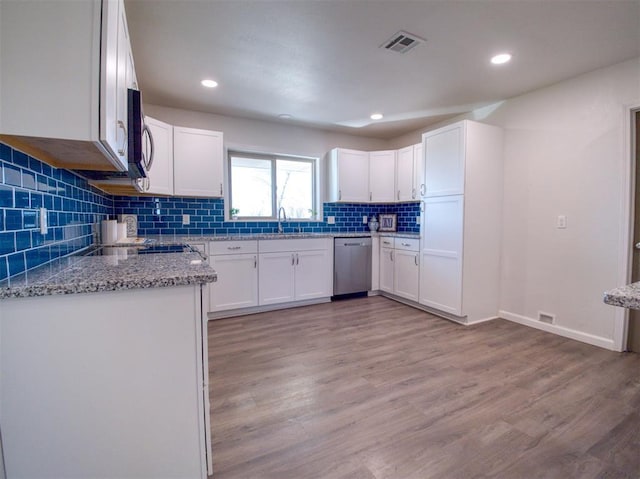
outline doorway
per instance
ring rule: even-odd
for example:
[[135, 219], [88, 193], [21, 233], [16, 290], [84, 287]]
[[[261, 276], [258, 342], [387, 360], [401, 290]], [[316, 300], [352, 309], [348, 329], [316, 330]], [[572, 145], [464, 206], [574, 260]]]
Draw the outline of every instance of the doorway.
[[[636, 282], [640, 281], [640, 250], [637, 246], [640, 242], [640, 110], [636, 110], [632, 115], [631, 150], [634, 156], [633, 162], [635, 174], [633, 238], [632, 270], [631, 275], [632, 282]], [[627, 344], [627, 350], [635, 352], [640, 352], [640, 311], [631, 309], [629, 313]]]

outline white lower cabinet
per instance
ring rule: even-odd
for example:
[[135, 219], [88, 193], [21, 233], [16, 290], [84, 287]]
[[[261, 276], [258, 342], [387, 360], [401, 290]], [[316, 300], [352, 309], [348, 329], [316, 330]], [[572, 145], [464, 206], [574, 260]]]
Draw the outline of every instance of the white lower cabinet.
[[380, 257], [380, 290], [417, 302], [419, 294], [420, 267], [419, 254], [419, 239], [415, 238], [382, 238], [381, 242]]
[[259, 305], [265, 305], [294, 301], [295, 297], [295, 253], [291, 252], [276, 252], [274, 253], [262, 253], [259, 257]]
[[331, 296], [332, 261], [330, 243], [329, 239], [320, 239], [298, 240], [269, 240], [260, 242], [259, 267], [259, 305], [266, 305], [315, 299]]
[[222, 241], [218, 242], [211, 242], [209, 249], [210, 253], [209, 262], [218, 275], [218, 280], [210, 284], [209, 291], [210, 311], [222, 311], [241, 308], [253, 307], [258, 305], [258, 260], [257, 241]]
[[[214, 313], [249, 308], [325, 298], [329, 298], [332, 294], [333, 262], [332, 238], [312, 238], [307, 239], [246, 240], [236, 241], [213, 241], [209, 243], [209, 262], [218, 274], [218, 281], [209, 285], [209, 312]], [[228, 315], [224, 313], [213, 316], [220, 317]]]

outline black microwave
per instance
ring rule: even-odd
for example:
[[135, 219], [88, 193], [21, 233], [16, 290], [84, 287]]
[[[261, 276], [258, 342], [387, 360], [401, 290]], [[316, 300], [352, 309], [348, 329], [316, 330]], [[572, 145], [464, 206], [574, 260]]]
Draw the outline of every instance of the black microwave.
[[[128, 121], [128, 176], [132, 179], [146, 178], [149, 170], [153, 161], [153, 139], [150, 131], [147, 125], [145, 124], [140, 91], [133, 89], [128, 89], [127, 101]], [[145, 148], [145, 142], [149, 147]]]

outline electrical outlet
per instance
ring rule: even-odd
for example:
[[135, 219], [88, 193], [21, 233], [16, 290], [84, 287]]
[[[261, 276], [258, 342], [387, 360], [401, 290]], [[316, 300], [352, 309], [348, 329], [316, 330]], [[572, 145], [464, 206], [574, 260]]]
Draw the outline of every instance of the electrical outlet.
[[327, 219], [327, 224], [333, 225], [334, 223], [335, 225], [335, 216], [328, 216]]
[[368, 222], [368, 218], [367, 216], [363, 216], [362, 224], [363, 222], [363, 224], [367, 224]]
[[420, 216], [416, 216], [416, 224], [419, 225], [421, 224], [421, 218]]
[[567, 227], [567, 219], [565, 215], [560, 215], [557, 217], [557, 221], [556, 226], [558, 229], [566, 229]]
[[40, 208], [39, 215], [39, 219], [40, 233], [45, 236], [48, 232], [48, 216], [47, 209], [45, 208]]
[[182, 224], [185, 225], [190, 225], [190, 215], [188, 214], [183, 214], [182, 217]]

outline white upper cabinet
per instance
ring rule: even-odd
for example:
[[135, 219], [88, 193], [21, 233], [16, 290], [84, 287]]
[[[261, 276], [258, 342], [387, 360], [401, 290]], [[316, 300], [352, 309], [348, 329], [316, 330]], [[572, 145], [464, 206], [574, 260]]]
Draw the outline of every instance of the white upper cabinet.
[[396, 201], [395, 179], [396, 173], [396, 150], [389, 150], [387, 151], [375, 151], [369, 153], [369, 202], [392, 202]]
[[143, 137], [145, 140], [144, 148], [146, 157], [148, 158], [153, 148], [153, 158], [151, 167], [148, 173], [148, 188], [145, 193], [164, 195], [173, 195], [174, 191], [173, 177], [174, 173], [173, 150], [173, 126], [147, 116], [144, 121], [150, 130], [153, 140], [153, 146], [146, 135]]
[[422, 144], [416, 144], [400, 149], [397, 154], [396, 169], [396, 200], [401, 202], [418, 200], [420, 193], [420, 186], [422, 179], [420, 175], [421, 170], [422, 152]]
[[363, 203], [369, 201], [369, 153], [361, 151], [337, 148], [330, 151], [328, 159], [327, 182], [328, 202], [346, 202]]
[[423, 197], [433, 197], [464, 194], [465, 154], [465, 132], [464, 121], [423, 134], [424, 162], [424, 182]]
[[0, 2], [0, 43], [2, 47], [0, 61], [0, 140], [54, 166], [75, 169], [102, 169], [123, 171], [127, 169], [127, 135], [126, 88], [135, 84], [135, 75], [127, 30], [124, 4], [122, 0], [90, 0], [79, 2], [52, 0], [44, 2]]
[[223, 197], [223, 163], [224, 159], [223, 144], [223, 133], [219, 132], [174, 126], [174, 194], [178, 196], [213, 197]]

